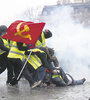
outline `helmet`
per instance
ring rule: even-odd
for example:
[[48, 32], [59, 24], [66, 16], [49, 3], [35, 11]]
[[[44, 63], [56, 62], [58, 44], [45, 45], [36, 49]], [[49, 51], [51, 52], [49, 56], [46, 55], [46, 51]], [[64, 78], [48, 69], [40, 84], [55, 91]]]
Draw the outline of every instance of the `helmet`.
[[0, 28], [0, 33], [7, 32], [7, 26], [3, 25], [1, 25]]
[[2, 34], [7, 32], [7, 26], [3, 25], [1, 25], [0, 28], [0, 35], [2, 35]]

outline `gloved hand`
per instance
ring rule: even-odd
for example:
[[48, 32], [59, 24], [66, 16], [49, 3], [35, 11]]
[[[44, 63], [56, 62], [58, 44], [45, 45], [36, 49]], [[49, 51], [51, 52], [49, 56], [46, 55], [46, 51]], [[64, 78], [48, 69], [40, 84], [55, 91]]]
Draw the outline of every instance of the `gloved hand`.
[[32, 45], [33, 44], [31, 44], [26, 45], [29, 47], [29, 50]]
[[15, 78], [14, 77], [10, 83], [12, 85], [16, 85], [18, 82], [19, 81]]

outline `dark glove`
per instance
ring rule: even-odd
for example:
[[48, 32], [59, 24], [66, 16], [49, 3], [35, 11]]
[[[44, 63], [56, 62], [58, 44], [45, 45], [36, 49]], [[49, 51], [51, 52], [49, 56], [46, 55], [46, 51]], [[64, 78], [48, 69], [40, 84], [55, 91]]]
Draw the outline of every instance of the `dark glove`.
[[[30, 53], [30, 51], [25, 51], [25, 55], [29, 55]], [[34, 55], [36, 53], [32, 52], [31, 55]]]
[[19, 81], [15, 78], [14, 77], [10, 83], [12, 85], [16, 85], [18, 82]]

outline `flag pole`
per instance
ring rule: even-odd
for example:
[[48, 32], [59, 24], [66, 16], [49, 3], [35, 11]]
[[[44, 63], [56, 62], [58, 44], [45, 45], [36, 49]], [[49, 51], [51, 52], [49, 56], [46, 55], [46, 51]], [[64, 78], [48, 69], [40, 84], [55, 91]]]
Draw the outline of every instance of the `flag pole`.
[[27, 59], [24, 64], [17, 78], [17, 81], [19, 79], [25, 67], [30, 56], [32, 52], [31, 48], [30, 51], [30, 52]]

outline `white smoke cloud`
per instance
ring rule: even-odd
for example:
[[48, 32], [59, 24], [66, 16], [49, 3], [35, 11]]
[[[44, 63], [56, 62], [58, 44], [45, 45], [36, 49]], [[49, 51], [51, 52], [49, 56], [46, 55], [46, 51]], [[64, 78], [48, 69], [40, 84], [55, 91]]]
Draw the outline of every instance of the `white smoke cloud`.
[[53, 34], [53, 37], [51, 39], [47, 40], [47, 45], [54, 48], [57, 56], [60, 63], [60, 67], [61, 65], [65, 71], [69, 73], [76, 78], [80, 78], [85, 77], [89, 80], [90, 72], [90, 60], [89, 62], [90, 56], [90, 29], [83, 27], [83, 25], [78, 23], [75, 23], [74, 19], [71, 16], [71, 15], [73, 12], [74, 11], [73, 8], [66, 6], [65, 7], [57, 8], [51, 12], [51, 14], [44, 17], [43, 21], [47, 22], [46, 23], [46, 27], [44, 28], [47, 28], [51, 30]]
[[[75, 22], [71, 16], [71, 15], [73, 12], [73, 8], [67, 6], [63, 7], [62, 5], [62, 7], [58, 9], [58, 8], [52, 11], [50, 15], [46, 16], [45, 16], [43, 20], [40, 20], [46, 22], [45, 28], [47, 28], [51, 30], [53, 34], [53, 37], [47, 40], [46, 41], [46, 42], [49, 47], [53, 47], [55, 50], [56, 55], [58, 58], [60, 65], [61, 66], [62, 66], [66, 73], [67, 72], [71, 74], [71, 75], [77, 79], [79, 78], [86, 77], [88, 81], [89, 80], [90, 72], [90, 60], [89, 62], [90, 56], [90, 52], [89, 54], [90, 48], [90, 38], [89, 40], [90, 34], [90, 29], [83, 27], [83, 25]], [[19, 19], [22, 20], [28, 20], [32, 21], [24, 15], [22, 15], [22, 17], [20, 12], [20, 16], [15, 17], [15, 20]], [[33, 19], [33, 15], [31, 13], [31, 15]], [[10, 20], [8, 21], [12, 22], [14, 21]], [[36, 12], [36, 11], [37, 10], [33, 11]], [[37, 17], [36, 14], [35, 17]]]
[[37, 0], [39, 1], [33, 0], [22, 0], [24, 1], [20, 0], [1, 0], [0, 3], [1, 4], [0, 7], [0, 25], [3, 24], [7, 25], [8, 26], [9, 25], [16, 20], [18, 20], [19, 16], [25, 11], [29, 8], [34, 7], [40, 6], [49, 5], [55, 4], [57, 0], [51, 0], [53, 1], [49, 0], [48, 1], [46, 0]]

